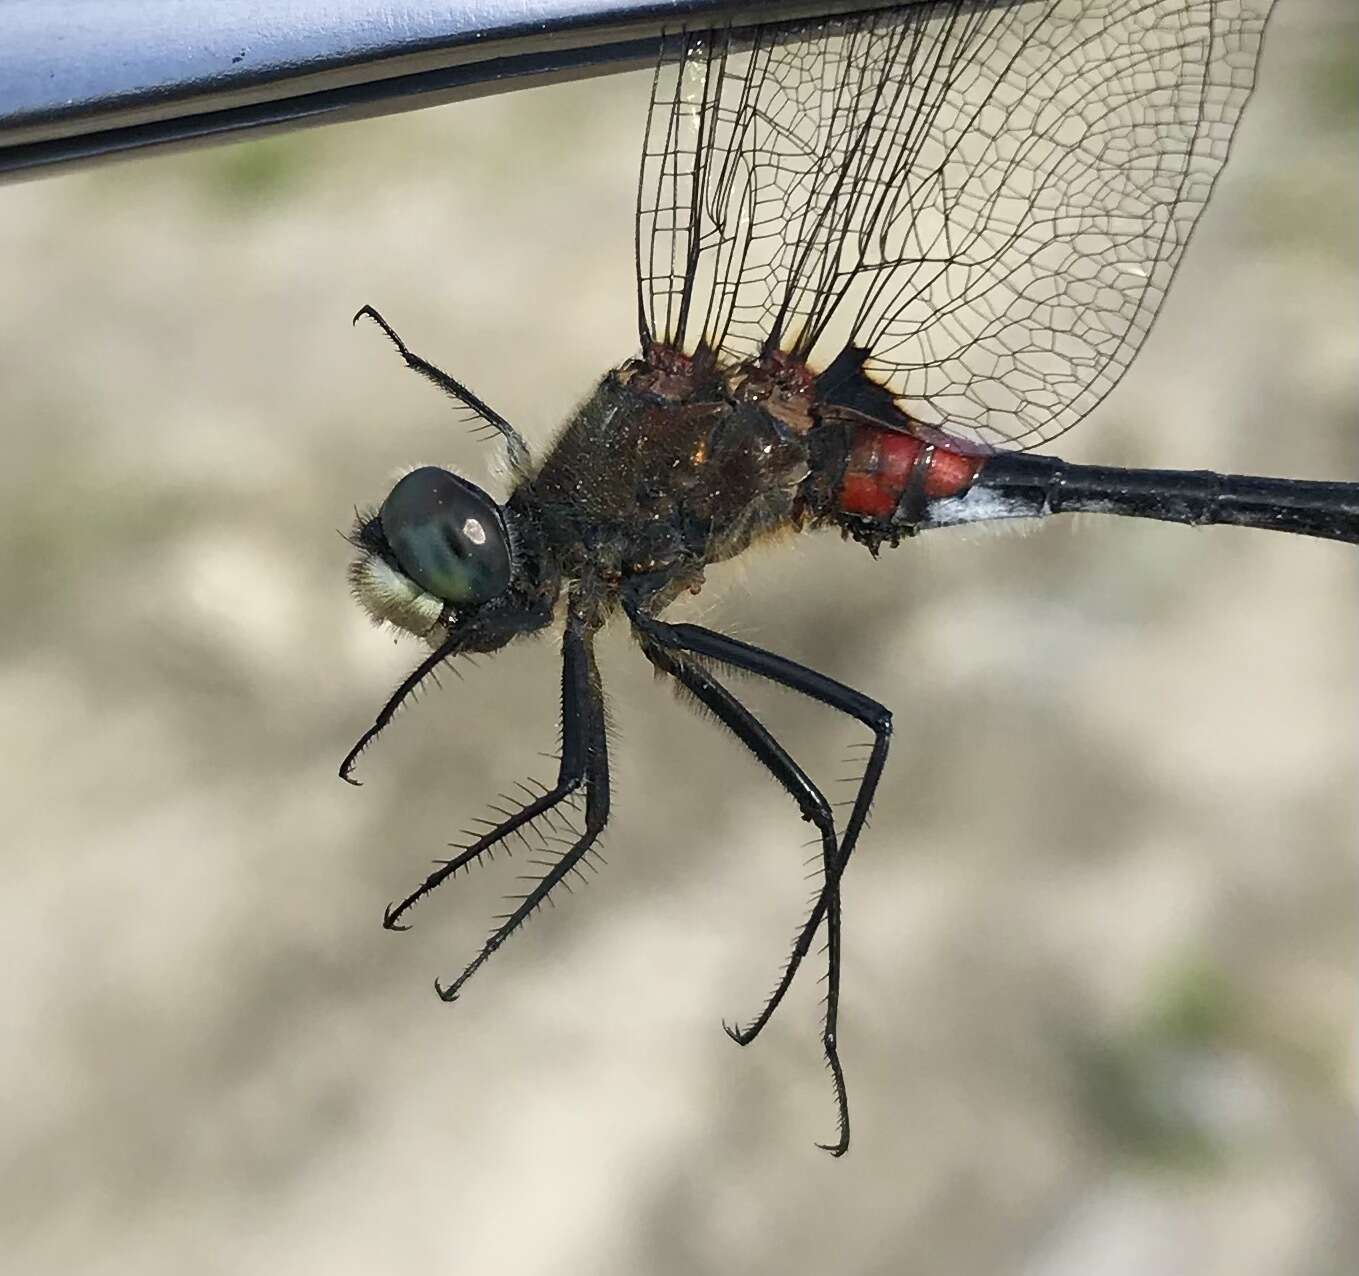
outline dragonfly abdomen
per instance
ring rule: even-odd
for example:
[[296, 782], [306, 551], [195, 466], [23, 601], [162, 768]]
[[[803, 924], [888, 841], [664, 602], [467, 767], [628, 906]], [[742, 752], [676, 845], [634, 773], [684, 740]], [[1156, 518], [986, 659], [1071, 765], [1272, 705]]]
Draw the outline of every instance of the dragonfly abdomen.
[[898, 430], [857, 422], [847, 425], [840, 471], [828, 487], [829, 503], [821, 518], [831, 520], [875, 550], [885, 540], [895, 544], [902, 535], [911, 535], [925, 520], [930, 503], [966, 494], [987, 457], [972, 446], [959, 443], [955, 449], [945, 435], [931, 440]]

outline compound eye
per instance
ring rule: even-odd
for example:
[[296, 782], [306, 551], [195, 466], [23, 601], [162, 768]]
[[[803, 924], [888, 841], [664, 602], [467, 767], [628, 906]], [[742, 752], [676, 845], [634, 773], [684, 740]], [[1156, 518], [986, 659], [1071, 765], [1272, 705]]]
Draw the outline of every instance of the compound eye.
[[452, 605], [482, 604], [504, 592], [512, 576], [509, 549], [499, 507], [478, 487], [438, 467], [421, 467], [404, 476], [392, 489], [382, 506], [379, 517], [386, 541], [402, 570], [424, 590]]

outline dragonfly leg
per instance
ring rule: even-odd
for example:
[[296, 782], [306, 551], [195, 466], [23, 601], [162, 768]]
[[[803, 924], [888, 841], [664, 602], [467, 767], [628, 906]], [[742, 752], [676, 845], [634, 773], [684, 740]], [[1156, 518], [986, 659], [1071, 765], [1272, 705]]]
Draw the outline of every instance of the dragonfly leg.
[[[389, 929], [408, 929], [398, 921], [405, 912], [449, 878], [540, 817], [545, 816], [576, 792], [587, 779], [588, 771], [585, 760], [588, 683], [594, 667], [587, 644], [580, 632], [569, 625], [563, 648], [562, 723], [562, 750], [557, 784], [529, 800], [442, 865], [401, 902], [389, 905], [384, 913], [384, 926]], [[445, 650], [459, 641], [455, 636], [434, 652], [405, 680], [384, 707], [372, 728], [353, 746], [339, 773], [354, 784], [348, 773], [360, 751], [385, 727], [402, 701], [444, 657]]]
[[549, 896], [553, 889], [579, 867], [607, 823], [610, 802], [607, 745], [602, 692], [589, 634], [583, 622], [573, 615], [568, 618], [563, 647], [562, 720], [562, 756], [557, 785], [485, 835], [436, 872], [402, 903], [388, 910], [385, 924], [391, 926], [404, 910], [461, 867], [539, 815], [546, 813], [583, 785], [586, 793], [584, 829], [566, 851], [518, 902], [459, 975], [446, 986], [436, 980], [435, 989], [445, 1001], [455, 1001], [462, 986]]
[[[820, 790], [754, 715], [697, 663], [640, 630], [639, 635], [644, 653], [655, 667], [673, 678], [737, 737], [792, 796], [805, 819], [817, 828], [822, 844], [823, 867], [826, 881], [833, 879], [838, 856], [837, 838], [832, 810]], [[835, 1145], [821, 1145], [838, 1157], [849, 1147], [849, 1126], [847, 1092], [831, 1019], [823, 1036], [823, 1044], [835, 1091], [839, 1130]], [[839, 893], [834, 891], [828, 905], [828, 927], [837, 967], [839, 948]], [[740, 1041], [739, 1031], [724, 1024], [728, 1034]]]
[[530, 454], [525, 440], [503, 417], [460, 382], [408, 348], [400, 337], [375, 308], [366, 304], [354, 315], [353, 323], [366, 316], [377, 324], [393, 344], [407, 366], [437, 387], [452, 399], [470, 411], [505, 440], [511, 465], [518, 473], [526, 473], [530, 467]]
[[406, 677], [384, 704], [371, 727], [366, 730], [344, 758], [339, 769], [339, 777], [357, 787], [361, 783], [351, 775], [357, 760], [391, 722], [400, 708], [435, 671], [439, 666], [452, 657], [470, 650], [481, 650], [489, 641], [494, 648], [500, 646], [517, 634], [531, 632], [544, 626], [550, 619], [551, 611], [523, 610], [497, 620], [480, 631], [457, 627]]
[[875, 738], [834, 863], [826, 875], [820, 895], [798, 935], [778, 983], [760, 1013], [747, 1027], [730, 1033], [741, 1045], [750, 1043], [769, 1021], [788, 989], [824, 918], [828, 923], [826, 1013], [824, 1038], [834, 1047], [837, 1031], [840, 969], [840, 879], [862, 831], [885, 766], [892, 730], [892, 715], [886, 707], [843, 684], [785, 658], [702, 627], [688, 624], [672, 625], [645, 614], [635, 600], [626, 604], [631, 620], [641, 632], [673, 650], [685, 651], [748, 673], [759, 675], [855, 718], [870, 728]]
[[357, 787], [362, 783], [352, 777], [352, 771], [360, 755], [390, 723], [401, 706], [434, 671], [442, 663], [457, 653], [463, 640], [461, 635], [451, 635], [416, 667], [402, 682], [384, 705], [371, 727], [366, 730], [344, 758], [338, 772], [340, 778]]

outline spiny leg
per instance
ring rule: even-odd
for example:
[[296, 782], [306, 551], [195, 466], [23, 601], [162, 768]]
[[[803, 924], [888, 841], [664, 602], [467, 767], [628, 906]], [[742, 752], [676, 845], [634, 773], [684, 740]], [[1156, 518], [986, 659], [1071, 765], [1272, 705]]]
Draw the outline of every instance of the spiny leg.
[[[762, 1012], [736, 1039], [745, 1045], [754, 1039], [778, 1007], [834, 898], [841, 875], [863, 829], [884, 767], [892, 730], [891, 712], [881, 704], [845, 685], [783, 657], [704, 628], [687, 624], [671, 625], [650, 618], [649, 624], [669, 629], [674, 647], [765, 677], [860, 720], [874, 732], [874, 741], [841, 843], [833, 880], [828, 879], [814, 908], [797, 939], [782, 978]], [[831, 1004], [838, 1002], [838, 963], [827, 994]]]
[[533, 631], [542, 627], [550, 618], [550, 611], [527, 609], [500, 616], [482, 624], [478, 630], [455, 626], [444, 640], [406, 677], [387, 701], [371, 726], [359, 739], [343, 760], [339, 769], [340, 778], [358, 787], [360, 782], [352, 778], [351, 772], [359, 756], [391, 722], [400, 707], [443, 662], [480, 642], [501, 645], [517, 634]]
[[445, 1001], [454, 1001], [463, 985], [584, 859], [607, 823], [610, 802], [607, 745], [602, 692], [589, 635], [583, 622], [572, 613], [568, 617], [563, 649], [563, 727], [562, 776], [570, 778], [570, 790], [585, 784], [586, 801], [583, 831], [487, 940], [480, 951], [447, 987], [436, 980], [436, 990]]
[[776, 1011], [810, 946], [823, 918], [828, 920], [826, 1036], [835, 1041], [838, 1013], [840, 960], [839, 939], [839, 882], [863, 828], [884, 769], [892, 730], [892, 716], [886, 707], [859, 692], [806, 667], [762, 649], [692, 624], [672, 625], [644, 614], [633, 599], [625, 605], [635, 626], [665, 645], [767, 678], [859, 720], [871, 729], [875, 737], [832, 872], [827, 873], [820, 895], [795, 942], [784, 972], [761, 1012], [747, 1028], [730, 1034], [742, 1045], [751, 1043]]
[[[475, 840], [453, 858], [445, 862], [399, 903], [389, 905], [384, 914], [384, 926], [389, 929], [408, 929], [397, 922], [413, 906], [449, 878], [540, 817], [549, 815], [584, 784], [591, 784], [592, 751], [597, 733], [601, 753], [603, 748], [602, 714], [593, 702], [599, 698], [598, 677], [590, 647], [579, 622], [569, 618], [563, 643], [562, 688], [562, 745], [557, 784], [533, 798]], [[607, 815], [607, 788], [605, 784], [605, 811]], [[597, 732], [594, 719], [600, 719]]]
[[354, 315], [353, 324], [363, 317], [371, 318], [389, 338], [407, 365], [440, 389], [451, 398], [470, 410], [506, 441], [510, 465], [518, 473], [527, 473], [530, 467], [530, 456], [526, 442], [513, 426], [467, 387], [408, 348], [400, 337], [375, 308], [366, 304]]
[[[757, 718], [703, 668], [670, 649], [645, 631], [638, 631], [643, 650], [650, 662], [682, 685], [749, 749], [756, 759], [784, 787], [798, 805], [804, 819], [816, 826], [822, 845], [823, 868], [827, 880], [833, 874], [837, 858], [837, 843], [832, 811], [820, 790]], [[849, 1122], [847, 1093], [833, 1030], [833, 1019], [823, 1034], [823, 1047], [835, 1090], [839, 1134], [836, 1143], [818, 1145], [839, 1157], [849, 1146]], [[837, 968], [839, 953], [839, 899], [832, 900], [829, 931]], [[729, 1034], [735, 1036], [734, 1030], [723, 1024]]]
[[444, 661], [456, 653], [462, 640], [460, 635], [452, 634], [416, 667], [402, 682], [384, 705], [371, 727], [365, 731], [342, 761], [338, 774], [341, 779], [354, 786], [361, 786], [361, 782], [353, 778], [351, 772], [361, 753], [389, 724], [402, 704], [435, 670]]

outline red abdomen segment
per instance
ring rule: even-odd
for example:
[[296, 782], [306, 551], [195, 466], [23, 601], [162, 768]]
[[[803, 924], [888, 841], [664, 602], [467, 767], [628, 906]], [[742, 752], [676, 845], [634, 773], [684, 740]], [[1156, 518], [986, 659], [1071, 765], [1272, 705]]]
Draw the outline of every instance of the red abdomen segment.
[[987, 456], [955, 451], [942, 442], [931, 443], [909, 434], [867, 426], [857, 428], [846, 462], [837, 502], [841, 512], [879, 521], [890, 521], [900, 508], [904, 494], [911, 488], [920, 500], [929, 501], [966, 493]]

